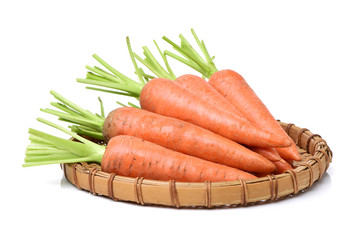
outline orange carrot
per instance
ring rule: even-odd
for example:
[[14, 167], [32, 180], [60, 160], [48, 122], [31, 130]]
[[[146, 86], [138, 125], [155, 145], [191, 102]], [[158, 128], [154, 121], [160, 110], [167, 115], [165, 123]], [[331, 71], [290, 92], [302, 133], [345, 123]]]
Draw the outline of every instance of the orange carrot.
[[103, 158], [101, 166], [103, 171], [114, 172], [120, 175], [132, 177], [143, 177], [147, 179], [163, 180], [167, 181], [172, 180], [188, 182], [217, 181], [232, 181], [240, 179], [251, 179], [256, 177], [248, 173], [237, 169], [214, 163], [202, 160], [198, 158], [179, 153], [165, 148], [153, 143], [133, 137], [120, 135], [111, 139], [109, 142]]
[[175, 79], [175, 81], [183, 87], [197, 95], [197, 97], [202, 99], [210, 104], [223, 109], [240, 117], [245, 120], [247, 119], [242, 115], [240, 111], [235, 108], [230, 102], [205, 80], [198, 76], [191, 74], [185, 74]]
[[286, 161], [282, 159], [276, 162], [273, 162], [277, 169], [276, 170], [274, 173], [275, 174], [280, 174], [286, 171], [286, 170], [290, 170], [294, 168]]
[[265, 148], [251, 147], [247, 147], [251, 150], [261, 155], [267, 159], [273, 162], [279, 161], [281, 158], [279, 154], [278, 153], [275, 148]]
[[278, 136], [261, 129], [246, 121], [222, 109], [215, 107], [200, 99], [194, 94], [182, 87], [177, 83], [173, 81], [161, 78], [155, 78], [151, 80], [141, 74], [138, 75], [144, 78], [139, 83], [127, 77], [112, 67], [94, 53], [93, 57], [112, 73], [112, 75], [97, 67], [86, 67], [95, 73], [89, 73], [86, 79], [77, 79], [78, 82], [96, 85], [116, 90], [111, 90], [95, 88], [91, 89], [114, 93], [140, 98], [140, 104], [143, 109], [166, 116], [175, 118], [189, 122], [209, 130], [213, 132], [237, 142], [251, 146], [264, 147], [283, 147], [290, 146], [291, 142], [286, 138]]
[[[222, 95], [213, 87], [206, 81], [202, 78], [198, 76], [190, 74], [186, 74], [179, 77], [174, 80], [178, 83], [183, 87], [192, 92], [202, 99], [208, 103], [225, 110], [238, 116], [247, 121], [247, 120], [238, 109], [233, 105]], [[273, 148], [268, 148], [252, 147], [251, 150], [256, 152], [263, 156], [271, 161], [277, 161], [281, 158], [277, 151]]]
[[238, 109], [249, 121], [262, 128], [281, 136], [287, 137], [291, 142], [291, 146], [285, 149], [282, 149], [278, 151], [282, 158], [296, 160], [301, 160], [295, 144], [282, 128], [267, 108], [241, 75], [231, 70], [222, 70], [213, 74], [209, 79], [209, 83], [216, 89]]
[[[191, 74], [187, 74], [180, 76], [176, 78], [168, 63], [166, 58], [159, 48], [155, 41], [154, 42], [158, 49], [160, 54], [162, 57], [166, 66], [166, 70], [162, 67], [147, 47], [143, 47], [144, 51], [145, 59], [142, 59], [138, 54], [132, 53], [130, 47], [130, 56], [134, 55], [134, 56], [158, 77], [173, 80], [189, 91], [195, 94], [200, 99], [216, 107], [221, 108], [235, 115], [237, 115], [244, 120], [247, 121], [246, 119], [231, 103], [206, 81], [202, 78], [198, 76]], [[274, 148], [264, 148], [254, 147], [252, 150], [267, 158], [272, 161], [276, 161], [281, 159], [279, 155]], [[137, 66], [138, 65], [134, 64], [136, 70]]]
[[278, 160], [280, 161], [273, 162], [276, 167], [276, 170], [272, 172], [264, 173], [254, 173], [254, 175], [258, 177], [262, 177], [266, 176], [270, 174], [280, 174], [285, 172], [285, 171], [293, 169], [293, 168], [289, 162], [282, 159]]
[[278, 151], [278, 152], [282, 158], [293, 160], [300, 160], [300, 156], [294, 143], [291, 138], [287, 135], [276, 121], [264, 104], [257, 96], [240, 74], [230, 70], [226, 70], [218, 71], [213, 61], [213, 57], [211, 57], [203, 41], [199, 40], [193, 29], [192, 28], [192, 33], [197, 43], [205, 57], [205, 60], [199, 55], [185, 38], [180, 33], [181, 45], [179, 46], [166, 37], [163, 37], [164, 40], [174, 47], [175, 50], [181, 53], [184, 58], [168, 51], [164, 51], [164, 55], [168, 55], [200, 72], [203, 75], [209, 79], [209, 83], [240, 111], [242, 115], [257, 126], [267, 130], [277, 135], [288, 139], [288, 141], [292, 143], [287, 147]]
[[275, 170], [275, 166], [269, 160], [239, 144], [205, 129], [184, 121], [167, 117], [144, 110], [130, 107], [123, 107], [113, 110], [107, 117], [103, 125], [103, 136], [106, 141], [118, 135], [131, 135], [157, 144], [172, 150], [213, 162], [251, 172], [270, 172]]
[[276, 167], [276, 170], [272, 172], [265, 173], [253, 173], [255, 176], [260, 177], [264, 177], [271, 174], [280, 174], [285, 172], [285, 171], [293, 169], [293, 168], [289, 162], [282, 159], [278, 160], [280, 161], [273, 162]]
[[296, 161], [300, 161], [301, 159], [299, 154], [298, 153], [297, 148], [295, 144], [296, 143], [291, 143], [293, 144], [289, 147], [281, 148], [276, 148], [277, 151], [281, 157], [290, 163], [294, 160]]
[[128, 135], [133, 136], [158, 144], [162, 146], [182, 153], [247, 171], [256, 172], [267, 172], [272, 171], [276, 168], [269, 160], [241, 145], [205, 129], [181, 120], [164, 116], [141, 109], [133, 107], [122, 107], [114, 110], [105, 118], [103, 107], [101, 104], [101, 109], [102, 115], [94, 114], [89, 111], [82, 108], [52, 90], [51, 94], [62, 103], [51, 103], [61, 111], [50, 109], [40, 109], [43, 111], [59, 117], [62, 120], [75, 124], [71, 126], [72, 131], [81, 134], [108, 142], [112, 138], [118, 135]]
[[186, 121], [206, 129], [237, 142], [250, 146], [265, 147], [281, 147], [288, 146], [292, 143], [288, 139], [282, 136], [277, 136], [254, 126], [254, 125], [227, 111], [209, 104], [201, 99], [191, 92], [187, 90], [177, 83], [170, 80], [160, 78], [156, 78], [149, 81], [144, 87], [141, 92], [140, 99], [141, 108], [162, 115], [175, 118]]
[[92, 162], [96, 162], [100, 164], [103, 171], [129, 177], [143, 177], [149, 179], [170, 181], [171, 180], [191, 182], [212, 181], [234, 181], [240, 179], [251, 179], [256, 178], [254, 175], [237, 169], [214, 163], [173, 151], [153, 143], [131, 136], [120, 135], [110, 139], [106, 147], [101, 145], [96, 144], [58, 125], [43, 119], [38, 119], [39, 121], [58, 129], [68, 134], [78, 140], [78, 142], [60, 138], [32, 129], [29, 130], [31, 142], [27, 149], [24, 167], [60, 163]]

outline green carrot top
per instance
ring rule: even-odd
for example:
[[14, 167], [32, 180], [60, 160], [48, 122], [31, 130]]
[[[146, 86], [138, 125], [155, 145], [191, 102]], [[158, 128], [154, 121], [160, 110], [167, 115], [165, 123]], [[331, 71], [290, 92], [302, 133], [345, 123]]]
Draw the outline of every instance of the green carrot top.
[[203, 40], [200, 41], [198, 37], [193, 29], [191, 29], [192, 34], [205, 58], [201, 57], [199, 53], [195, 50], [186, 38], [181, 34], [179, 36], [181, 41], [180, 46], [175, 43], [165, 36], [163, 36], [163, 40], [169, 43], [175, 50], [181, 54], [184, 58], [169, 51], [165, 50], [163, 55], [167, 55], [187, 65], [200, 73], [207, 78], [208, 78], [214, 73], [218, 71], [213, 60], [215, 56], [211, 57], [207, 49]]
[[129, 38], [127, 36], [127, 43], [129, 54], [135, 69], [135, 72], [138, 77], [138, 82], [121, 73], [94, 53], [93, 56], [102, 66], [106, 68], [109, 72], [97, 66], [94, 67], [86, 66], [89, 71], [87, 74], [85, 79], [79, 78], [77, 80], [78, 82], [102, 87], [104, 88], [90, 87], [86, 87], [89, 89], [128, 96], [138, 98], [143, 86], [151, 79], [156, 78], [149, 74], [145, 73], [143, 69], [139, 67], [136, 61], [137, 60], [149, 69], [154, 74], [158, 77], [174, 80], [176, 77], [171, 68], [164, 53], [161, 50], [155, 40], [154, 43], [165, 65], [165, 69], [157, 60], [151, 52], [148, 47], [144, 46], [143, 49], [144, 58], [133, 52], [131, 47]]
[[105, 146], [100, 145], [86, 139], [56, 124], [41, 118], [36, 119], [41, 122], [57, 129], [69, 135], [80, 142], [77, 142], [57, 137], [34, 129], [29, 129], [31, 143], [27, 146], [26, 153], [24, 167], [52, 164], [66, 163], [85, 162], [95, 162], [100, 163], [105, 150]]
[[68, 122], [74, 124], [70, 127], [73, 132], [81, 135], [85, 135], [97, 139], [103, 139], [102, 133], [103, 125], [105, 120], [105, 116], [103, 104], [99, 97], [100, 107], [101, 114], [95, 114], [89, 111], [82, 108], [64, 97], [58, 93], [54, 91], [49, 92], [60, 102], [53, 102], [50, 104], [58, 110], [46, 108], [40, 110], [42, 111], [56, 116], [62, 121]]

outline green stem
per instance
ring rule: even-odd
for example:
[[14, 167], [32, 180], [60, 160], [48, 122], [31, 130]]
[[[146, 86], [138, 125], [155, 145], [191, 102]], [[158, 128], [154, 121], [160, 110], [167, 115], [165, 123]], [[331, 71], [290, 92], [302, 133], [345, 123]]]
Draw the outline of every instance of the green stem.
[[100, 103], [100, 107], [101, 117], [104, 118], [105, 118], [104, 106], [102, 101], [100, 97], [98, 97], [98, 99]]
[[[50, 149], [46, 149], [32, 150], [28, 149], [26, 152], [26, 156], [33, 156], [31, 155], [38, 156], [44, 155], [59, 154], [67, 153], [69, 152], [65, 150], [55, 149], [57, 148], [54, 148]], [[32, 160], [29, 158], [27, 158], [27, 161]]]
[[80, 157], [74, 156], [73, 158], [63, 159], [52, 159], [52, 156], [48, 156], [46, 157], [50, 160], [46, 161], [42, 161], [38, 162], [39, 161], [28, 162], [23, 164], [23, 167], [28, 167], [44, 165], [57, 164], [73, 163], [84, 162], [97, 162], [101, 165], [101, 161], [94, 160], [94, 158], [90, 157]]
[[130, 107], [139, 108], [140, 110], [140, 107], [130, 102], [128, 102], [128, 105], [125, 104], [118, 101], [116, 103], [122, 106], [123, 107]]
[[102, 129], [102, 125], [100, 124], [103, 124], [104, 120], [100, 121], [95, 121], [91, 119], [84, 118], [83, 116], [73, 116], [69, 114], [58, 111], [51, 109], [46, 109], [48, 108], [44, 109], [39, 109], [43, 112], [51, 114], [59, 117], [62, 121], [66, 121], [72, 123], [74, 123], [85, 126], [88, 126], [94, 129]]
[[176, 79], [176, 77], [171, 68], [169, 64], [166, 56], [162, 51], [154, 39], [154, 44], [155, 44], [158, 50], [158, 51], [162, 58], [164, 62], [169, 74], [172, 77], [169, 79]]
[[181, 34], [179, 35], [180, 39], [180, 46], [175, 43], [166, 37], [164, 35], [163, 39], [168, 43], [178, 52], [186, 58], [187, 60], [184, 59], [175, 54], [169, 52], [168, 50], [165, 54], [191, 67], [203, 75], [208, 78], [214, 73], [218, 71], [213, 61], [214, 57], [211, 57], [205, 45], [204, 41], [200, 41], [198, 37], [193, 29], [191, 29], [192, 34], [199, 47], [205, 58], [201, 57], [199, 53], [195, 50], [185, 37]]
[[173, 80], [173, 77], [168, 73], [166, 71], [155, 58], [147, 47], [143, 47], [144, 51], [144, 55], [147, 56], [143, 59], [138, 55], [135, 52], [134, 54], [137, 60], [139, 61], [149, 69], [158, 77], [169, 79]]
[[169, 56], [173, 58], [178, 61], [182, 62], [183, 64], [187, 65], [197, 71], [203, 74], [204, 75], [203, 69], [201, 68], [195, 63], [179, 56], [167, 50], [166, 51], [165, 49], [164, 54]]
[[[160, 64], [151, 52], [148, 47], [144, 46], [143, 49], [143, 53], [145, 57], [145, 58], [140, 57], [140, 56], [133, 52], [132, 51], [132, 56], [133, 56], [153, 73], [158, 77], [173, 80], [177, 79], [176, 78], [176, 77], [169, 65], [166, 55], [162, 52], [159, 46], [154, 39], [154, 43], [162, 59], [165, 64], [166, 69]], [[139, 71], [144, 79], [148, 78], [151, 76], [145, 74], [143, 70], [139, 68]], [[136, 62], [134, 65], [136, 69], [137, 67]]]
[[79, 78], [78, 77], [77, 82], [104, 87], [112, 89], [120, 90], [125, 92], [133, 97], [139, 97], [140, 95], [141, 90], [143, 86], [138, 85], [140, 86], [133, 85], [135, 86], [129, 86], [125, 84], [119, 83], [115, 83], [104, 81], [99, 81], [88, 79], [83, 79]]
[[51, 89], [50, 94], [51, 94], [55, 97], [54, 98], [60, 101], [64, 104], [71, 108], [75, 111], [82, 115], [83, 116], [87, 118], [94, 119], [96, 119], [92, 113], [87, 110], [85, 110], [69, 100], [63, 97], [63, 96], [52, 90]]
[[192, 59], [188, 57], [187, 54], [185, 54], [182, 50], [182, 48], [175, 43], [165, 36], [163, 36], [162, 39], [166, 41], [168, 43], [177, 51], [182, 55], [189, 60], [190, 60]]
[[144, 72], [145, 71], [141, 68], [139, 68], [140, 71], [143, 77], [147, 82], [152, 79], [156, 77], [154, 76], [153, 76]]
[[140, 70], [137, 65], [135, 58], [134, 53], [132, 50], [130, 42], [129, 37], [126, 37], [126, 40], [129, 53], [131, 59], [135, 69], [135, 72], [138, 77], [140, 82], [144, 84], [145, 84], [145, 80], [143, 79], [143, 75], [142, 75]]
[[56, 102], [51, 102], [50, 104], [54, 107], [55, 107], [71, 115], [76, 115], [79, 113], [71, 109], [64, 104]]
[[59, 148], [47, 146], [35, 144], [29, 144], [26, 149], [27, 150], [50, 150], [57, 149]]
[[30, 140], [32, 144], [30, 145], [34, 145], [46, 147], [55, 147], [51, 145], [53, 144], [52, 143], [46, 140], [33, 135], [30, 135], [29, 140]]
[[[125, 84], [125, 82], [117, 77], [105, 71], [101, 70], [97, 67], [92, 67], [87, 65], [85, 69], [89, 70], [93, 72], [88, 72], [87, 77], [89, 79], [100, 81], [107, 81], [117, 83], [121, 83]], [[94, 74], [95, 73], [97, 74]]]
[[117, 91], [100, 88], [92, 87], [87, 86], [86, 89], [94, 90], [108, 93], [116, 94], [126, 96], [133, 97], [137, 97], [132, 94], [124, 92]]
[[129, 107], [127, 105], [118, 101], [116, 103], [122, 106], [123, 107]]
[[[33, 129], [29, 129], [30, 139], [33, 139], [30, 144], [26, 154], [24, 167], [43, 165], [50, 164], [67, 163], [84, 162], [82, 161], [90, 162], [88, 161], [100, 163], [103, 155], [105, 151], [105, 147], [94, 143], [56, 124], [41, 118], [37, 118], [38, 121], [55, 128], [71, 136], [81, 142], [77, 142], [61, 138]], [[39, 150], [31, 149], [35, 144]], [[50, 147], [54, 149], [45, 150]], [[40, 150], [42, 152], [36, 152]]]
[[80, 135], [84, 135], [92, 138], [102, 140], [104, 139], [103, 136], [102, 132], [96, 131], [90, 129], [86, 129], [85, 127], [74, 125], [70, 126], [69, 127], [73, 133], [74, 132]]
[[97, 55], [95, 54], [93, 54], [93, 58], [94, 58], [106, 68], [116, 76], [127, 84], [129, 85], [142, 86], [142, 84], [140, 84], [121, 73], [111, 66]]
[[[95, 90], [112, 93], [115, 93], [133, 97], [138, 98], [142, 89], [145, 84], [145, 80], [139, 83], [131, 79], [118, 71], [94, 53], [93, 57], [101, 64], [113, 74], [111, 74], [97, 67], [91, 68], [93, 67], [86, 66], [86, 68], [92, 72], [88, 73], [85, 79], [78, 78], [77, 82], [108, 88], [112, 90], [97, 88], [89, 88]], [[136, 67], [139, 75], [141, 71]], [[120, 91], [112, 91], [115, 89]]]
[[141, 108], [135, 104], [134, 104], [130, 102], [128, 102], [129, 106], [136, 108], [140, 108], [139, 109]]
[[89, 111], [82, 108], [54, 91], [51, 91], [51, 93], [56, 99], [60, 101], [60, 103], [53, 103], [51, 104], [60, 110], [48, 109], [49, 108], [41, 109], [42, 111], [59, 117], [59, 120], [64, 121], [71, 123], [76, 125], [69, 127], [73, 130], [77, 130], [76, 133], [83, 135], [83, 134], [88, 136], [95, 137], [98, 139], [103, 139], [102, 134], [103, 125], [105, 120], [105, 116], [103, 104], [100, 98], [98, 98], [100, 105], [101, 115], [93, 113]]
[[186, 52], [185, 52], [188, 57], [195, 62], [201, 67], [206, 68], [208, 67], [206, 62], [196, 51], [181, 33], [179, 36], [181, 40], [181, 45], [180, 45], [183, 50], [186, 50]]
[[195, 29], [191, 29], [192, 34], [198, 45], [206, 59], [206, 62], [210, 63], [208, 64], [213, 64], [213, 67], [215, 67], [215, 70], [216, 68], [213, 62], [214, 57], [211, 57], [207, 49], [203, 40], [200, 41], [194, 30]]

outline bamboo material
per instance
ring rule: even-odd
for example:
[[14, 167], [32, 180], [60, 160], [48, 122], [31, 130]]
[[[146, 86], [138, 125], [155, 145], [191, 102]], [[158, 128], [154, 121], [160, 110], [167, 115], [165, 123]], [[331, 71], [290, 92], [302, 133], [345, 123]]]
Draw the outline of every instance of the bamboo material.
[[298, 127], [293, 124], [287, 124], [279, 121], [280, 124], [297, 145], [302, 160], [298, 162], [294, 161], [295, 169], [281, 174], [268, 176], [250, 180], [243, 180], [227, 182], [212, 182], [192, 183], [169, 181], [159, 181], [140, 178], [130, 178], [108, 173], [101, 171], [100, 165], [87, 163], [75, 164], [62, 164], [65, 176], [69, 181], [80, 189], [86, 190], [96, 195], [106, 196], [116, 201], [125, 201], [136, 202], [142, 205], [159, 205], [177, 207], [203, 207], [208, 208], [232, 206], [238, 206], [282, 199], [290, 195], [296, 194], [311, 186], [322, 177], [332, 160], [332, 153], [325, 140], [320, 135], [311, 133], [308, 129]]

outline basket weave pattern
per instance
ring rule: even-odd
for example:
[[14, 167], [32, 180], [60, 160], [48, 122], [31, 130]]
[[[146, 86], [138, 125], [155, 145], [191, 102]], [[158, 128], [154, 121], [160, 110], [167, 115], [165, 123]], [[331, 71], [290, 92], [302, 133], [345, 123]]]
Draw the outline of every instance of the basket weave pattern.
[[267, 201], [272, 201], [292, 195], [312, 186], [314, 182], [320, 180], [328, 168], [332, 160], [332, 153], [325, 140], [320, 135], [311, 133], [308, 129], [298, 127], [293, 124], [288, 124], [279, 122], [288, 135], [295, 141], [302, 160], [296, 163], [296, 168], [281, 174], [275, 175], [270, 175], [256, 179], [225, 182], [217, 182], [189, 183], [183, 182], [150, 180], [141, 178], [131, 178], [103, 172], [98, 164], [79, 163], [61, 165], [66, 178], [79, 189], [86, 190], [96, 195], [106, 196], [116, 201], [125, 201], [136, 202], [142, 205], [159, 205], [177, 207], [203, 207], [208, 208], [230, 206], [238, 206]]

